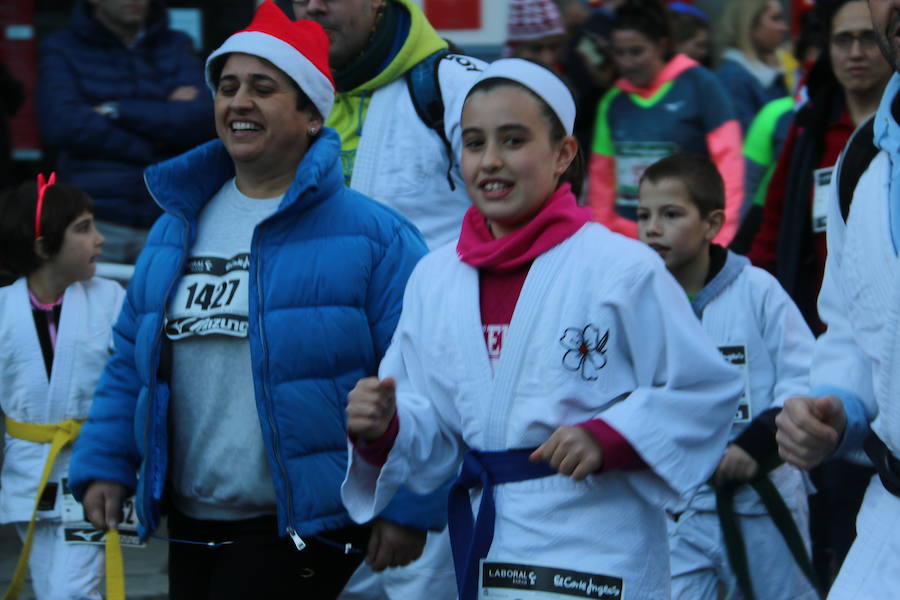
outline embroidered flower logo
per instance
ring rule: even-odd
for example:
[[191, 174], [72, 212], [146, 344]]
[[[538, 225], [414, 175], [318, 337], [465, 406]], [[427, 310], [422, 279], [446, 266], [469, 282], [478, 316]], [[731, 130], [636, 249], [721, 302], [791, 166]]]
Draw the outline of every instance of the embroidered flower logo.
[[606, 347], [609, 336], [609, 330], [600, 335], [599, 329], [589, 324], [582, 329], [574, 328], [567, 328], [559, 342], [567, 349], [562, 360], [563, 366], [567, 369], [573, 371], [579, 371], [583, 379], [587, 381], [593, 381], [598, 379], [600, 370], [606, 366], [608, 360], [606, 356]]

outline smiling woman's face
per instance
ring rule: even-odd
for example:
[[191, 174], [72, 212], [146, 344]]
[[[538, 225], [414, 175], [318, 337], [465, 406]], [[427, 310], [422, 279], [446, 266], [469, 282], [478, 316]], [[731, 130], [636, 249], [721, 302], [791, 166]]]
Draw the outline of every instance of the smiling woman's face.
[[270, 172], [280, 172], [295, 169], [309, 146], [309, 128], [321, 126], [321, 119], [314, 118], [309, 110], [297, 110], [297, 89], [284, 72], [258, 57], [240, 53], [228, 55], [220, 76], [215, 96], [215, 122], [217, 134], [236, 165], [264, 169]]

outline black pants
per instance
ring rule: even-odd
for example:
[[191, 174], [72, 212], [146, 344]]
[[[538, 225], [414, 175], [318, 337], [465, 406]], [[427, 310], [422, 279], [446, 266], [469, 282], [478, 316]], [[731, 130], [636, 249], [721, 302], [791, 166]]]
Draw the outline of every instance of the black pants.
[[[202, 542], [234, 542], [215, 547], [169, 541], [169, 590], [171, 600], [245, 600], [289, 598], [293, 600], [328, 600], [336, 598], [363, 559], [371, 530], [369, 526], [354, 526], [322, 533], [316, 537], [304, 537], [307, 547], [299, 552], [291, 539], [278, 537], [276, 517], [269, 516], [239, 521], [200, 521], [172, 511], [168, 518], [169, 537], [175, 540], [186, 540]], [[355, 551], [345, 554], [343, 546], [351, 543]], [[317, 538], [335, 542], [334, 546]]]
[[868, 485], [875, 471], [872, 467], [859, 465], [842, 459], [837, 459], [826, 462], [810, 471], [811, 479], [819, 492], [809, 497], [810, 515], [810, 528], [814, 569], [825, 590], [829, 589], [841, 566], [856, 536], [856, 517], [861, 505]]

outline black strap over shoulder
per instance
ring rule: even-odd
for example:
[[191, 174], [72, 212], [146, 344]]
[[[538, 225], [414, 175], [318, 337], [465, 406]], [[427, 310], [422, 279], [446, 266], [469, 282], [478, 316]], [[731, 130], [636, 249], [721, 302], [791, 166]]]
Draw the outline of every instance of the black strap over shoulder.
[[453, 159], [452, 145], [446, 136], [444, 128], [444, 116], [445, 108], [439, 82], [438, 69], [440, 61], [450, 54], [447, 50], [439, 50], [424, 59], [406, 72], [405, 76], [411, 100], [418, 116], [425, 125], [436, 132], [446, 149], [449, 163], [447, 177], [451, 190], [456, 189], [451, 174]]
[[879, 151], [874, 144], [874, 115], [858, 127], [849, 139], [841, 160], [838, 176], [838, 195], [842, 217], [846, 223], [854, 191], [859, 180]]

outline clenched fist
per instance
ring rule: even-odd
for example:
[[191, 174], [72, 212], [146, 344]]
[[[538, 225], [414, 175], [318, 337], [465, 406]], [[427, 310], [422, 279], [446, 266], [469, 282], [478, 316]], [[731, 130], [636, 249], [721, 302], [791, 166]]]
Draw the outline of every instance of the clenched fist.
[[576, 481], [582, 480], [599, 469], [603, 463], [603, 450], [593, 435], [581, 427], [575, 426], [564, 426], [558, 428], [549, 438], [531, 454], [529, 458], [532, 462], [545, 461], [560, 474], [569, 476]]
[[786, 461], [801, 468], [807, 469], [815, 467], [833, 453], [839, 444], [847, 424], [847, 418], [842, 402], [834, 396], [825, 396], [818, 398], [799, 396], [789, 398], [776, 418], [777, 432], [776, 437], [780, 456]]
[[368, 377], [358, 381], [355, 387], [348, 395], [348, 404], [346, 409], [349, 433], [364, 442], [373, 442], [379, 439], [388, 429], [396, 411], [395, 379], [389, 377], [381, 380], [376, 377]]

